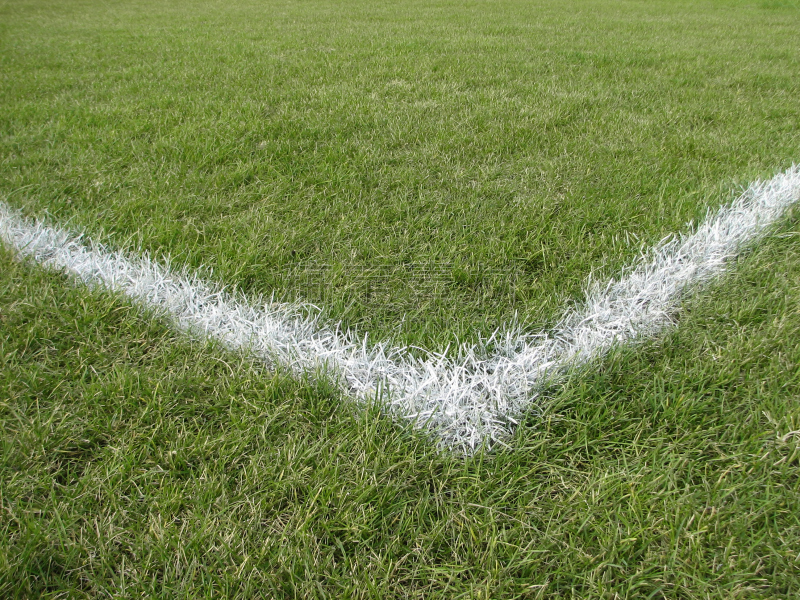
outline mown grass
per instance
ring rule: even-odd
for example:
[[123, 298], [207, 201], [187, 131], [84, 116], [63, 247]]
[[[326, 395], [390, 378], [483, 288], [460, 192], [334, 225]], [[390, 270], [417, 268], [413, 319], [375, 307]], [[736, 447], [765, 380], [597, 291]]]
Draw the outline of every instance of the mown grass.
[[[34, 215], [52, 214], [118, 246], [168, 255], [254, 293], [297, 295], [326, 305], [332, 317], [382, 336], [433, 348], [491, 330], [517, 311], [534, 326], [548, 324], [594, 268], [609, 275], [647, 244], [725, 200], [734, 184], [772, 174], [797, 159], [800, 118], [796, 3], [788, 2], [347, 2], [20, 2], [0, 4], [0, 197]], [[0, 597], [53, 597], [634, 598], [793, 598], [800, 593], [800, 241], [796, 210], [775, 237], [743, 258], [730, 276], [682, 308], [679, 327], [658, 339], [619, 352], [556, 391], [505, 448], [467, 458], [436, 453], [428, 440], [391, 422], [374, 407], [358, 407], [325, 384], [298, 381], [200, 340], [187, 340], [117, 296], [75, 287], [63, 277], [0, 255]]]
[[552, 324], [566, 300], [578, 298], [589, 272], [611, 275], [648, 245], [728, 199], [731, 190], [757, 176], [768, 177], [799, 158], [800, 13], [791, 2], [589, 1], [585, 2], [315, 1], [78, 1], [20, 0], [0, 5], [0, 195], [33, 216], [50, 213], [120, 247], [144, 249], [196, 267], [212, 268], [216, 278], [252, 293], [308, 300], [325, 306], [331, 318], [384, 339], [436, 349], [492, 331], [517, 313], [534, 328]]
[[570, 382], [550, 398], [543, 415], [521, 426], [509, 449], [467, 458], [436, 453], [428, 442], [369, 408], [358, 408], [323, 385], [299, 382], [201, 341], [188, 341], [115, 296], [76, 288], [62, 277], [0, 253], [0, 593], [4, 597], [133, 597], [542, 598], [793, 598], [800, 593], [800, 234], [796, 213], [777, 235], [740, 262], [735, 273], [683, 308], [680, 325], [662, 337], [614, 355], [595, 372]]

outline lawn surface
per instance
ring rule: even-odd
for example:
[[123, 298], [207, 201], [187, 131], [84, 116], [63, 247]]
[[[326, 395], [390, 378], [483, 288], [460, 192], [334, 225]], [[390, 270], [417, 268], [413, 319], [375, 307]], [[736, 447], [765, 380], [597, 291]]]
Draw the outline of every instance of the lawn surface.
[[647, 246], [729, 199], [732, 190], [756, 177], [770, 177], [800, 158], [800, 11], [790, 2], [417, 2], [377, 3], [369, 1], [57, 2], [10, 1], [0, 6], [0, 174], [0, 195], [33, 216], [49, 213], [117, 246], [171, 255], [177, 263], [212, 269], [215, 278], [251, 293], [309, 300], [326, 308], [330, 318], [384, 339], [436, 349], [491, 332], [517, 314], [534, 329], [553, 324], [567, 299], [578, 299], [588, 274], [609, 277]]
[[[0, 197], [25, 213], [78, 227], [116, 247], [167, 255], [249, 292], [316, 301], [349, 326], [434, 349], [490, 331], [517, 312], [534, 327], [550, 325], [592, 271], [609, 276], [649, 244], [727, 200], [736, 185], [774, 174], [800, 158], [800, 9], [793, 2], [315, 2], [52, 2], [19, 0], [0, 5]], [[0, 597], [464, 598], [795, 598], [800, 593], [800, 213], [796, 208], [769, 240], [741, 257], [731, 274], [685, 304], [667, 334], [610, 355], [594, 370], [553, 391], [504, 448], [466, 458], [435, 452], [429, 440], [318, 382], [298, 381], [202, 340], [189, 340], [120, 296], [86, 289], [0, 250]]]
[[0, 597], [99, 597], [426, 598], [793, 598], [800, 594], [800, 225], [797, 213], [777, 235], [743, 261], [733, 276], [684, 308], [680, 326], [662, 338], [611, 357], [598, 372], [567, 384], [550, 399], [546, 413], [520, 427], [508, 450], [466, 458], [435, 453], [431, 444], [372, 410], [359, 409], [327, 388], [300, 383], [201, 342], [188, 342], [121, 299], [71, 286], [64, 278], [0, 254]]

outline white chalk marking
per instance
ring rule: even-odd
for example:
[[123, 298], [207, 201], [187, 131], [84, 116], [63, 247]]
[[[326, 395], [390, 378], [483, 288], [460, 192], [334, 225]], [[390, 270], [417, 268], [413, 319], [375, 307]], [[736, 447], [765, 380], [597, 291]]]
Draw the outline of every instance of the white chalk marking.
[[[332, 372], [347, 392], [362, 400], [374, 398], [381, 389], [389, 411], [433, 432], [441, 446], [471, 452], [483, 444], [500, 441], [512, 431], [517, 419], [533, 405], [544, 387], [557, 382], [574, 368], [604, 355], [614, 346], [657, 333], [668, 325], [684, 294], [724, 271], [730, 259], [761, 236], [800, 196], [800, 167], [795, 166], [767, 181], [753, 183], [737, 200], [713, 213], [696, 230], [666, 238], [620, 275], [617, 280], [589, 285], [583, 305], [567, 312], [552, 331], [532, 334], [511, 326], [479, 345], [463, 346], [450, 356], [430, 354], [422, 359], [384, 343], [373, 344], [351, 332], [321, 325], [306, 306], [256, 304], [229, 293], [185, 271], [176, 272], [145, 257], [127, 256], [66, 230], [25, 219], [0, 201], [0, 237], [20, 255], [32, 257], [43, 265], [69, 272], [85, 283], [121, 292], [140, 303], [165, 313], [181, 331], [211, 335], [232, 349], [243, 350], [271, 364], [283, 365], [298, 373]], [[486, 357], [489, 343], [494, 352]]]

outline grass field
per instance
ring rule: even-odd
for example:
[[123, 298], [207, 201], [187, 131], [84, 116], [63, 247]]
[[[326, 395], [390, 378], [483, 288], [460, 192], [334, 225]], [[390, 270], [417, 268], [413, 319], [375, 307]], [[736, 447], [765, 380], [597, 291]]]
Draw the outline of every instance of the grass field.
[[551, 324], [567, 300], [578, 298], [589, 272], [610, 276], [647, 246], [727, 200], [736, 185], [772, 175], [795, 161], [800, 143], [798, 85], [800, 11], [779, 4], [715, 2], [515, 2], [477, 3], [415, 2], [45, 2], [6, 2], [2, 10], [1, 194], [33, 216], [50, 213], [118, 246], [171, 255], [179, 264], [210, 268], [219, 280], [251, 293], [309, 300], [327, 308], [330, 318], [374, 335], [435, 350], [491, 332], [517, 314], [534, 329]]
[[[551, 326], [566, 302], [579, 299], [587, 276], [610, 277], [651, 244], [730, 199], [737, 185], [774, 174], [800, 158], [800, 6], [795, 2], [411, 2], [50, 2], [36, 0], [0, 4], [0, 198], [25, 213], [75, 227], [118, 248], [169, 257], [251, 294], [319, 302], [328, 318], [380, 338], [436, 350], [485, 335], [517, 315], [532, 328]], [[740, 259], [732, 274], [683, 306], [679, 327], [660, 338], [611, 354], [597, 370], [552, 391], [542, 415], [521, 426], [507, 448], [466, 458], [435, 452], [427, 438], [390, 422], [377, 407], [358, 407], [325, 384], [299, 381], [201, 340], [186, 340], [120, 296], [84, 289], [0, 250], [0, 595], [12, 597], [182, 597], [791, 598], [800, 594], [800, 237], [796, 209], [772, 238]]]
[[428, 441], [398, 428], [375, 410], [358, 410], [325, 388], [299, 383], [202, 343], [188, 343], [117, 298], [77, 289], [60, 277], [12, 260], [6, 252], [0, 259], [0, 437], [0, 595], [14, 597], [336, 597], [371, 598], [538, 597], [792, 598], [800, 592], [800, 367], [800, 238], [796, 214], [785, 230], [746, 259], [733, 276], [684, 310], [681, 326], [662, 338], [612, 357], [598, 373], [569, 383], [552, 398], [546, 415], [519, 428], [509, 450], [463, 458], [436, 453]]

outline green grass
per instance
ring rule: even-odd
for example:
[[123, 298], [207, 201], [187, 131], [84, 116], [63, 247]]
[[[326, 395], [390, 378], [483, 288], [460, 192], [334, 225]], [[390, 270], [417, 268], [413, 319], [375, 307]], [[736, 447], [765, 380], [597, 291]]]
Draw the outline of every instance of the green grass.
[[733, 188], [757, 176], [768, 177], [800, 157], [799, 11], [789, 2], [449, 2], [444, 0], [380, 3], [361, 1], [54, 2], [31, 0], [0, 5], [0, 195], [32, 215], [52, 214], [118, 246], [172, 255], [178, 263], [213, 269], [214, 276], [249, 293], [310, 300], [327, 308], [330, 317], [380, 338], [437, 349], [490, 332], [517, 314], [534, 329], [553, 323], [565, 301], [578, 298], [590, 272], [612, 275], [641, 249], [728, 199]]
[[[548, 325], [593, 270], [610, 276], [640, 249], [729, 198], [733, 187], [800, 161], [800, 13], [795, 2], [341, 2], [55, 2], [19, 0], [0, 3], [0, 198], [33, 216], [52, 215], [118, 247], [167, 255], [253, 294], [272, 293], [319, 302], [348, 326], [433, 348], [490, 331], [517, 312], [534, 327]], [[473, 598], [792, 598], [800, 595], [800, 225], [796, 209], [774, 236], [740, 260], [731, 274], [682, 307], [678, 326], [657, 339], [617, 352], [546, 397], [542, 415], [529, 417], [506, 448], [466, 458], [437, 453], [427, 439], [338, 394], [329, 384], [296, 380], [203, 340], [189, 340], [121, 297], [82, 288], [0, 250], [0, 597]]]
[[551, 398], [546, 413], [521, 427], [508, 450], [466, 458], [436, 453], [428, 442], [393, 424], [373, 409], [359, 409], [324, 386], [298, 382], [205, 343], [187, 341], [116, 297], [71, 286], [63, 277], [0, 254], [0, 597], [67, 597], [458, 598], [793, 598], [800, 593], [800, 226], [796, 215], [776, 236], [742, 261], [734, 274], [683, 309], [680, 326], [661, 338], [614, 355], [595, 373], [569, 383]]

